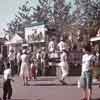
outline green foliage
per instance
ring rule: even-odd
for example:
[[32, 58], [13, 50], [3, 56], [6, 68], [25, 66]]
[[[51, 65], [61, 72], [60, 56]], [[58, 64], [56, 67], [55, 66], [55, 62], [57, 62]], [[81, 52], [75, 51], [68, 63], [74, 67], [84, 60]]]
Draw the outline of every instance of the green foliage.
[[87, 30], [87, 32], [90, 36], [94, 36], [96, 33], [99, 27], [100, 23], [100, 0], [76, 0], [76, 3], [75, 4], [77, 8], [75, 12], [76, 14], [76, 20], [78, 23], [79, 24], [85, 29]]
[[47, 26], [48, 28], [52, 30], [53, 28], [55, 29], [58, 36], [62, 34], [63, 34], [63, 29], [66, 22], [66, 25], [69, 21], [70, 17], [69, 18], [70, 14], [70, 8], [71, 8], [70, 4], [66, 4], [65, 1], [66, 0], [39, 0], [39, 5], [36, 7], [33, 15], [34, 15], [34, 19], [38, 22], [44, 22]]
[[4, 29], [5, 31], [11, 35], [15, 35], [14, 34], [19, 32], [21, 33], [24, 33], [24, 28], [31, 24], [31, 19], [32, 21], [31, 16], [31, 12], [32, 6], [31, 6], [29, 1], [26, 1], [23, 5], [18, 8], [18, 10], [17, 14], [16, 14], [14, 19], [9, 23], [6, 25], [8, 25], [8, 29]]

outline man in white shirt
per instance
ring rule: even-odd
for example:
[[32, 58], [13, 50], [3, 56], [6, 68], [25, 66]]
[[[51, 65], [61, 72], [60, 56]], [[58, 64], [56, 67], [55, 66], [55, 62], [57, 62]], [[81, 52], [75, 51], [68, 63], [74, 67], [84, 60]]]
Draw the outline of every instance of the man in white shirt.
[[92, 90], [92, 73], [93, 75], [92, 70], [95, 63], [95, 58], [93, 54], [91, 54], [91, 48], [89, 44], [87, 47], [86, 45], [84, 49], [83, 49], [85, 54], [82, 56], [82, 70], [80, 80], [80, 84], [83, 91], [83, 99], [81, 100], [91, 100]]
[[57, 65], [60, 66], [60, 69], [62, 73], [61, 75], [61, 79], [60, 82], [65, 85], [68, 83], [64, 82], [65, 79], [68, 74], [68, 67], [69, 69], [67, 58], [66, 50], [64, 48], [62, 52], [60, 55], [60, 63]]
[[7, 65], [7, 69], [4, 70], [4, 75], [3, 79], [4, 77], [3, 88], [3, 100], [10, 99], [12, 95], [12, 90], [11, 79], [12, 81], [11, 74], [11, 70], [9, 62]]
[[53, 53], [55, 49], [55, 45], [53, 37], [48, 44], [48, 50], [51, 54], [52, 51]]
[[64, 50], [62, 49], [66, 49], [66, 43], [64, 42], [62, 36], [60, 40], [60, 41], [57, 46], [59, 51], [62, 52]]

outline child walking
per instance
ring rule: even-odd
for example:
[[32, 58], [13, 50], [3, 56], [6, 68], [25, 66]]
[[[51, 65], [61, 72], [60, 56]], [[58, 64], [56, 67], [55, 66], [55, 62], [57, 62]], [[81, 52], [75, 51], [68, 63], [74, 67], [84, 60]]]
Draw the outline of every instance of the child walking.
[[10, 64], [8, 62], [7, 67], [4, 71], [4, 75], [3, 80], [4, 78], [3, 87], [3, 100], [10, 99], [12, 95], [12, 88], [11, 81], [13, 81], [11, 77], [11, 71]]
[[36, 78], [37, 75], [37, 71], [36, 67], [34, 63], [34, 61], [32, 61], [31, 64], [31, 72], [32, 76], [36, 81], [37, 77]]

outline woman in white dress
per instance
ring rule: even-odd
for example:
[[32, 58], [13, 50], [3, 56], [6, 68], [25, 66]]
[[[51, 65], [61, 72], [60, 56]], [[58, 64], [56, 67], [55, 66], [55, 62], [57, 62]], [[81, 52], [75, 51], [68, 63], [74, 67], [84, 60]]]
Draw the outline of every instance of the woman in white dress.
[[23, 50], [23, 54], [21, 56], [21, 65], [20, 76], [22, 76], [23, 77], [24, 85], [28, 85], [29, 73], [30, 69], [29, 62], [29, 58], [26, 52], [26, 50]]

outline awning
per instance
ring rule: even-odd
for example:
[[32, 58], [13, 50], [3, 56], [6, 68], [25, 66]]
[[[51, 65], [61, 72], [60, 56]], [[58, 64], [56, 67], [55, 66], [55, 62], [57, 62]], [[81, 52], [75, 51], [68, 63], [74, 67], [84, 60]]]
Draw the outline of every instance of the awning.
[[17, 34], [15, 34], [12, 39], [4, 43], [7, 45], [12, 44], [18, 44], [23, 43], [23, 39]]
[[92, 42], [95, 41], [99, 41], [100, 40], [100, 36], [96, 36], [98, 37], [94, 37], [90, 38], [91, 43]]

